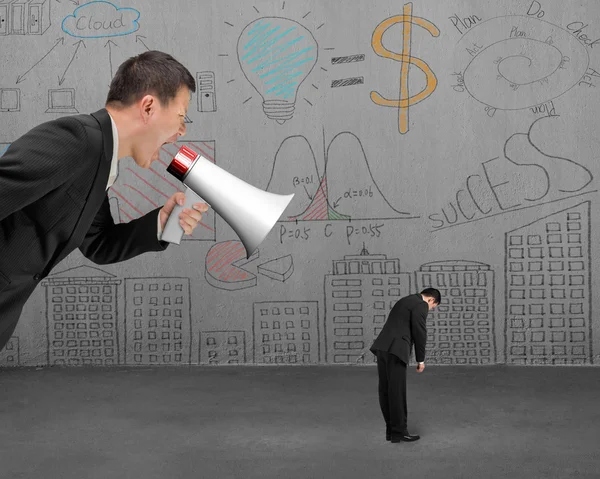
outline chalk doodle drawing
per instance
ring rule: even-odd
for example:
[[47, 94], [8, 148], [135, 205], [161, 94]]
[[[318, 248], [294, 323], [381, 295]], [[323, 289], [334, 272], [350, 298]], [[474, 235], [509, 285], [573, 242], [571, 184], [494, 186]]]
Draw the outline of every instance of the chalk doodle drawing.
[[253, 334], [253, 363], [280, 364], [316, 364], [320, 362], [320, 350], [319, 327], [320, 319], [318, 301], [276, 301], [254, 303]]
[[156, 365], [176, 365], [191, 364], [191, 295], [189, 278], [167, 277], [156, 277], [154, 278], [128, 278], [125, 282], [125, 350], [126, 364], [133, 365], [147, 364]]
[[120, 364], [118, 312], [118, 289], [122, 281], [114, 276], [97, 268], [86, 266], [80, 266], [50, 275], [40, 284], [46, 289], [46, 312], [48, 365], [78, 366], [83, 365], [115, 365]]
[[592, 172], [584, 165], [571, 159], [552, 154], [545, 143], [551, 138], [563, 138], [565, 134], [560, 116], [552, 115], [539, 118], [532, 123], [527, 133], [515, 133], [506, 140], [502, 156], [498, 156], [481, 163], [481, 171], [467, 177], [464, 187], [458, 190], [450, 202], [438, 212], [428, 215], [434, 230], [440, 230], [523, 209], [529, 208], [595, 192], [590, 186], [594, 178]]
[[493, 364], [496, 360], [494, 299], [495, 295], [494, 272], [489, 264], [463, 260], [446, 260], [423, 264], [416, 273], [418, 291], [431, 286], [440, 290], [442, 301], [437, 308], [429, 312], [427, 319], [427, 342], [426, 361], [431, 364]]
[[240, 241], [232, 240], [218, 243], [211, 247], [206, 256], [206, 261], [205, 276], [209, 284], [218, 289], [230, 290], [236, 290], [250, 288], [256, 286], [257, 282], [257, 275], [246, 269], [245, 266], [259, 257], [259, 251], [257, 248], [248, 259], [243, 245]]
[[570, 90], [584, 77], [589, 65], [589, 56], [585, 46], [567, 31], [549, 22], [528, 16], [511, 15], [493, 18], [479, 23], [463, 35], [457, 44], [456, 53], [459, 84], [454, 86], [455, 91], [465, 91], [472, 97], [484, 105], [488, 116], [493, 116], [497, 110], [517, 110], [529, 108], [557, 98]]
[[196, 77], [197, 86], [198, 90], [197, 95], [197, 110], [202, 113], [209, 112], [216, 112], [217, 110], [216, 96], [215, 73], [211, 71], [205, 71], [201, 72], [197, 72]]
[[333, 261], [333, 273], [325, 276], [325, 323], [326, 363], [354, 363], [365, 357], [365, 348], [370, 346], [383, 327], [389, 311], [400, 298], [411, 292], [411, 274], [400, 271], [399, 258], [389, 258], [384, 254], [370, 254], [364, 246], [359, 255], [346, 255], [341, 259]]
[[222, 364], [244, 364], [247, 362], [246, 351], [246, 331], [231, 331], [204, 331], [200, 333], [199, 348], [199, 364], [219, 365]]
[[291, 255], [287, 255], [282, 257], [271, 260], [258, 265], [258, 273], [278, 281], [283, 282], [287, 281], [292, 275], [294, 271], [294, 263]]
[[77, 7], [72, 14], [63, 19], [61, 27], [63, 31], [69, 35], [79, 38], [101, 38], [117, 36], [124, 36], [136, 32], [139, 28], [139, 24], [140, 12], [132, 8], [121, 8], [107, 1], [92, 1]]
[[282, 124], [293, 117], [298, 90], [306, 78], [312, 71], [318, 59], [318, 45], [312, 33], [298, 22], [283, 17], [263, 17], [252, 22], [243, 30], [238, 40], [237, 48], [239, 64], [246, 78], [263, 98], [263, 109], [266, 116]]
[[21, 107], [21, 93], [20, 89], [16, 88], [0, 88], [0, 112], [16, 112], [20, 111]]
[[6, 0], [0, 1], [0, 35], [41, 35], [50, 27], [51, 23], [50, 6], [52, 0], [28, 0], [24, 1]]
[[[409, 131], [409, 108], [429, 97], [437, 87], [437, 78], [427, 63], [413, 54], [411, 47], [412, 24], [425, 28], [433, 37], [438, 37], [440, 33], [439, 29], [429, 21], [412, 15], [412, 2], [404, 5], [403, 14], [391, 17], [385, 20], [378, 25], [373, 34], [372, 41], [373, 50], [378, 55], [401, 63], [400, 88], [400, 99], [390, 99], [384, 97], [376, 91], [371, 91], [371, 101], [380, 106], [398, 108], [399, 112], [399, 133], [404, 134]], [[383, 46], [382, 41], [384, 33], [390, 28], [400, 22], [403, 26], [403, 43], [401, 53], [396, 53]], [[426, 84], [424, 89], [416, 95], [411, 96], [409, 89], [409, 79], [410, 65], [414, 65], [424, 73], [426, 78]]]
[[591, 280], [592, 262], [590, 234], [591, 228], [590, 201], [586, 201], [505, 233], [505, 272], [506, 276], [505, 295], [506, 319], [504, 331], [507, 363], [524, 365], [537, 364], [586, 364], [592, 362], [592, 285]]
[[19, 337], [13, 335], [8, 341], [2, 351], [0, 351], [0, 367], [17, 367], [21, 365], [20, 356]]
[[[119, 205], [120, 217], [126, 222], [141, 217], [149, 211], [162, 206], [176, 191], [183, 191], [184, 186], [165, 170], [181, 146], [185, 145], [203, 156], [211, 162], [215, 163], [215, 141], [184, 141], [163, 145], [159, 157], [149, 169], [132, 168], [124, 161], [119, 164], [119, 173], [116, 183], [108, 190], [109, 198], [117, 198]], [[216, 241], [215, 212], [210, 208], [202, 217], [201, 222], [191, 235], [183, 235], [182, 241]]]
[[58, 89], [48, 89], [48, 107], [45, 113], [72, 114], [79, 113], [75, 105], [75, 88], [62, 88]]
[[47, 57], [59, 44], [64, 45], [64, 37], [60, 37], [46, 53], [32, 66], [26, 71], [23, 73], [17, 76], [16, 84], [17, 82], [17, 84], [23, 81], [24, 81], [25, 76], [31, 71]]
[[[332, 139], [324, 153], [325, 161], [324, 176], [319, 175], [315, 153], [307, 139], [300, 135], [288, 137], [281, 144], [275, 155], [272, 172], [267, 187], [268, 191], [282, 194], [293, 187], [297, 196], [287, 210], [286, 217], [279, 221], [319, 221], [371, 219], [405, 219], [418, 217], [406, 212], [399, 211], [390, 204], [381, 191], [372, 175], [367, 155], [359, 138], [351, 132], [340, 132]], [[345, 176], [342, 171], [352, 171], [353, 175]]]
[[[21, 73], [17, 74], [16, 83], [20, 83], [36, 77], [31, 72], [38, 70], [46, 58], [55, 56], [55, 60], [45, 60], [58, 70], [57, 79], [59, 87], [66, 81], [74, 81], [70, 72], [75, 64], [87, 49], [94, 58], [94, 62], [98, 61], [98, 50], [89, 49], [85, 41], [93, 44], [96, 39], [109, 38], [103, 46], [108, 58], [107, 69], [110, 73], [110, 79], [114, 75], [113, 60], [114, 47], [120, 46], [110, 38], [126, 37], [138, 31], [140, 27], [140, 12], [132, 8], [121, 8], [108, 1], [98, 0], [79, 5], [79, 2], [71, 1], [77, 6], [73, 12], [62, 19], [61, 29], [68, 37], [81, 39], [74, 43], [65, 42], [65, 35], [49, 43], [50, 47]], [[50, 0], [2, 0], [0, 4], [0, 35], [13, 33], [28, 34], [44, 34], [50, 25]], [[18, 18], [25, 18], [23, 25], [15, 32], [13, 23]], [[139, 43], [149, 50], [148, 46], [143, 42], [144, 36], [135, 35], [135, 43]], [[61, 65], [62, 61], [56, 58], [67, 57], [66, 66]], [[52, 111], [52, 106], [47, 113], [54, 112], [63, 114], [64, 110]], [[61, 55], [64, 49], [70, 50], [69, 54]], [[3, 32], [6, 24], [7, 31]]]
[[[332, 57], [331, 62], [332, 65], [337, 66], [350, 64], [365, 61], [365, 54], [355, 54], [353, 55]], [[331, 88], [335, 88], [351, 86], [364, 84], [364, 76], [359, 76], [357, 77], [353, 77], [337, 79], [331, 81]]]

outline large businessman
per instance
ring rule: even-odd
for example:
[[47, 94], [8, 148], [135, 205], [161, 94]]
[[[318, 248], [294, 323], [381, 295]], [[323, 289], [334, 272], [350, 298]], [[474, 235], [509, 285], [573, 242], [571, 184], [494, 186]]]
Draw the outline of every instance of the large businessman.
[[424, 369], [424, 364], [426, 344], [426, 319], [429, 311], [439, 305], [441, 298], [440, 292], [434, 288], [426, 288], [418, 294], [414, 294], [401, 298], [393, 307], [380, 333], [375, 340], [370, 349], [377, 358], [377, 366], [379, 379], [378, 390], [380, 406], [386, 426], [386, 439], [394, 442], [419, 440], [420, 436], [409, 434], [407, 427], [406, 373], [412, 347], [414, 343], [415, 357], [418, 364], [417, 370], [420, 374]]
[[[162, 208], [157, 208], [140, 218], [125, 224], [115, 224], [111, 215], [107, 191], [117, 178], [119, 158], [131, 157], [139, 167], [148, 168], [159, 156], [159, 150], [164, 144], [173, 142], [186, 131], [185, 119], [191, 94], [196, 87], [194, 78], [187, 69], [170, 55], [156, 51], [149, 51], [127, 60], [119, 67], [110, 85], [105, 107], [90, 115], [67, 116], [38, 125], [13, 142], [0, 159], [0, 351], [4, 347], [15, 329], [25, 303], [41, 280], [47, 276], [56, 265], [77, 247], [88, 259], [100, 265], [123, 261], [146, 252], [164, 250], [168, 244], [159, 240], [161, 232], [176, 204], [183, 204], [184, 193], [178, 192], [171, 196]], [[186, 234], [190, 234], [208, 207], [205, 203], [197, 203], [180, 213], [180, 223]]]

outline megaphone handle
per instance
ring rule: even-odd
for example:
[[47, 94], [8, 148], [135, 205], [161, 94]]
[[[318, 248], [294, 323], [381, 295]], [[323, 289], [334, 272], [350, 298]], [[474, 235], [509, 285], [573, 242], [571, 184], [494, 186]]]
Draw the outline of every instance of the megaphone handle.
[[180, 244], [184, 231], [180, 223], [179, 215], [184, 208], [192, 208], [194, 203], [203, 202], [202, 198], [195, 194], [191, 189], [186, 187], [184, 205], [176, 205], [168, 218], [164, 229], [161, 236], [161, 240], [170, 243]]

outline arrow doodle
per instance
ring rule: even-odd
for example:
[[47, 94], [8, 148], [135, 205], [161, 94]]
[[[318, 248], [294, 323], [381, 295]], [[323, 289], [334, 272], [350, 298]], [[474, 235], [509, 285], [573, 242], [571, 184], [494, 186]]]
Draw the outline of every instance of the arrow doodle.
[[62, 77], [59, 76], [59, 87], [64, 82], [66, 74], [71, 65], [74, 60], [77, 53], [81, 45], [83, 44], [84, 48], [87, 48], [84, 43], [83, 40], [79, 40], [79, 41], [75, 43], [76, 47], [75, 51], [65, 70], [62, 75]]
[[112, 55], [112, 45], [117, 46], [119, 46], [111, 40], [108, 40], [105, 45], [105, 49], [108, 45], [109, 55], [109, 59], [110, 71], [111, 79], [113, 78], [114, 74], [113, 75]]
[[[439, 29], [432, 23], [420, 17], [412, 17], [412, 2], [404, 5], [403, 14], [388, 18], [379, 24], [373, 33], [372, 46], [377, 55], [401, 62], [400, 91], [400, 100], [388, 100], [375, 91], [371, 91], [371, 100], [378, 105], [382, 106], [399, 108], [399, 130], [402, 135], [409, 131], [409, 122], [408, 113], [409, 107], [420, 102], [432, 94], [437, 85], [437, 78], [426, 62], [411, 55], [411, 40], [412, 24], [420, 26], [428, 31], [433, 37], [438, 37], [440, 33]], [[400, 54], [389, 51], [382, 44], [382, 37], [389, 28], [398, 23], [403, 23], [403, 46]], [[426, 77], [426, 87], [418, 94], [414, 96], [409, 96], [409, 67], [411, 63], [423, 71]]]
[[24, 73], [22, 75], [18, 75], [16, 83], [20, 83], [20, 82], [24, 81], [24, 77], [36, 66], [44, 60], [52, 51], [56, 46], [60, 43], [64, 44], [64, 37], [60, 37], [48, 52], [30, 68]]
[[143, 42], [142, 38], [146, 38], [145, 36], [137, 35], [136, 36], [136, 42], [140, 42], [146, 49], [146, 50], [150, 51], [150, 48]]

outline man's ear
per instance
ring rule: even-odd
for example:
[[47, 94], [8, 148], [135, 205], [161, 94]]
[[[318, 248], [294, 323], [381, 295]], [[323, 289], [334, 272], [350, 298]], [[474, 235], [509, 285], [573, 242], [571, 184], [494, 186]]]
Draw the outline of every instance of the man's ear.
[[156, 99], [151, 95], [146, 95], [139, 101], [140, 109], [140, 113], [144, 121], [147, 122], [154, 112], [156, 105]]

